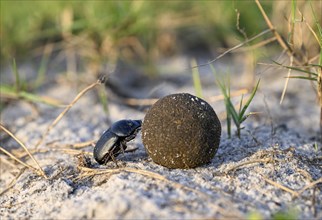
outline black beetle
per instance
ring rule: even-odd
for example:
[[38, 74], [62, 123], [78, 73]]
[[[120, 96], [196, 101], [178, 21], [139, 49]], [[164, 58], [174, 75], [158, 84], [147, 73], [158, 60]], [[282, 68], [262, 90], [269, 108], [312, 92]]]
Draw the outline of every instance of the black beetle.
[[110, 128], [105, 131], [97, 142], [93, 152], [94, 157], [96, 161], [100, 164], [105, 164], [112, 159], [115, 162], [115, 158], [127, 148], [126, 143], [135, 138], [137, 134], [141, 129], [142, 121], [140, 120], [121, 120], [114, 123]]

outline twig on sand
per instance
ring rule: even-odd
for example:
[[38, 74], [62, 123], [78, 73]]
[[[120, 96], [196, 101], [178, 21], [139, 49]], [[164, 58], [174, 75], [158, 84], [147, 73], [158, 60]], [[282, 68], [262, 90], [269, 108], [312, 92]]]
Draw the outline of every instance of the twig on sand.
[[18, 179], [23, 173], [25, 170], [25, 168], [22, 169], [21, 168], [17, 176], [9, 183], [7, 187], [0, 192], [0, 196], [1, 196], [11, 188], [14, 186]]
[[256, 163], [267, 163], [272, 161], [272, 159], [271, 158], [267, 158], [265, 159], [258, 159], [244, 162], [237, 165], [233, 167], [228, 169], [229, 170], [224, 171], [225, 174], [227, 174], [232, 171], [234, 171], [240, 167], [251, 164]]
[[[145, 170], [126, 167], [119, 168], [115, 169], [95, 169], [84, 167], [79, 167], [79, 169], [85, 173], [81, 174], [77, 179], [79, 179], [83, 177], [88, 177], [96, 175], [110, 174], [117, 174], [122, 172], [135, 173], [142, 175], [162, 181], [172, 185], [173, 186], [179, 189], [183, 189], [197, 194], [202, 197], [206, 199], [212, 199], [212, 196], [208, 194], [198, 190], [179, 183], [171, 180], [157, 173], [150, 171]], [[236, 209], [233, 208], [233, 206], [230, 201], [226, 200], [224, 201], [227, 204], [225, 205], [229, 205], [229, 211], [225, 208], [224, 208], [219, 205], [212, 203], [210, 203], [220, 214], [227, 218], [242, 218], [242, 216], [241, 212]]]
[[295, 191], [294, 190], [280, 184], [267, 178], [263, 176], [261, 177], [268, 183], [287, 192], [291, 193], [293, 196], [298, 197], [299, 195], [299, 193]]
[[0, 164], [1, 162], [8, 165], [9, 166], [13, 168], [17, 168], [16, 164], [15, 164], [7, 159], [3, 156], [4, 157], [0, 157]]
[[35, 146], [36, 150], [41, 143], [42, 145], [42, 143], [47, 135], [50, 131], [62, 118], [70, 109], [83, 95], [96, 86], [101, 84], [105, 82], [105, 77], [103, 77], [99, 79], [94, 83], [93, 83], [81, 91], [74, 99], [64, 110], [64, 111], [60, 113], [56, 119], [49, 125], [43, 134], [41, 138], [37, 143]]
[[[58, 152], [62, 152], [72, 155], [76, 155], [82, 153], [89, 155], [92, 155], [92, 153], [77, 149], [65, 148], [54, 148], [49, 149], [34, 149], [30, 151], [34, 153], [36, 152], [39, 153], [53, 152], [57, 151]], [[22, 158], [26, 156], [26, 153], [23, 153], [19, 155], [19, 158]]]
[[1, 151], [9, 156], [9, 157], [13, 159], [22, 165], [32, 170], [36, 170], [34, 171], [38, 170], [34, 167], [25, 163], [21, 160], [16, 157], [12, 154], [6, 150], [1, 146], [0, 147], [0, 151]]
[[64, 147], [62, 148], [67, 148], [69, 147], [77, 149], [80, 148], [84, 148], [90, 146], [94, 146], [94, 142], [95, 144], [96, 140], [90, 140], [88, 141], [75, 143], [65, 144], [58, 144], [54, 142], [47, 143], [48, 146], [54, 145], [58, 145]]
[[322, 183], [322, 177], [317, 180], [312, 182], [304, 187], [299, 191], [298, 192], [300, 196], [304, 191], [305, 191], [310, 188], [311, 188], [320, 183]]
[[312, 182], [304, 187], [300, 190], [296, 191], [288, 187], [282, 185], [263, 176], [262, 177], [263, 179], [270, 184], [285, 191], [290, 193], [295, 197], [300, 197], [303, 192], [310, 188], [311, 188], [320, 183], [322, 183], [322, 178], [320, 178], [317, 180], [313, 182]]
[[3, 130], [13, 138], [16, 142], [20, 144], [20, 145], [26, 152], [38, 167], [38, 169], [37, 169], [26, 164], [7, 151], [5, 150], [1, 147], [0, 149], [11, 157], [25, 166], [29, 167], [27, 168], [32, 168], [39, 171], [41, 175], [45, 178], [47, 178], [46, 174], [44, 172], [38, 162], [33, 156], [24, 144], [13, 134], [3, 126], [0, 123], [0, 128]]

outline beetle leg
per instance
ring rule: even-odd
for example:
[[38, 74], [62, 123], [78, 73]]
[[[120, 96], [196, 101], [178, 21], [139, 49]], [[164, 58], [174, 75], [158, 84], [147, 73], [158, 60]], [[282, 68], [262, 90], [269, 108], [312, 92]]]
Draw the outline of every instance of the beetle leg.
[[120, 145], [120, 150], [122, 151], [123, 155], [124, 155], [126, 151], [125, 151], [127, 147], [127, 146], [125, 142], [121, 142]]
[[116, 159], [112, 152], [109, 152], [110, 157], [116, 165], [118, 167], [119, 167]]

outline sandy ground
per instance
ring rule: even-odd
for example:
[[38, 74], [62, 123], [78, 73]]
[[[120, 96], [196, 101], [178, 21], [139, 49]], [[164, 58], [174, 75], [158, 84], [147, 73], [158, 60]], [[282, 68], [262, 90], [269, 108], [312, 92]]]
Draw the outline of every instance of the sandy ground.
[[[245, 218], [251, 213], [259, 213], [265, 218], [270, 218], [278, 212], [290, 211], [301, 219], [322, 219], [322, 211], [321, 158], [322, 154], [321, 143], [317, 138], [319, 113], [314, 94], [311, 90], [309, 83], [295, 80], [291, 82], [284, 104], [279, 106], [279, 99], [284, 82], [281, 76], [272, 77], [273, 72], [257, 73], [262, 78], [260, 88], [249, 110], [261, 113], [247, 120], [240, 139], [234, 135], [230, 140], [227, 136], [225, 121], [223, 117], [224, 105], [222, 101], [210, 102], [221, 119], [223, 127], [220, 148], [211, 163], [194, 169], [168, 169], [154, 163], [148, 156], [143, 146], [140, 134], [127, 146], [138, 149], [118, 157], [118, 168], [113, 162], [99, 166], [90, 155], [94, 146], [88, 145], [82, 148], [75, 148], [73, 144], [98, 139], [101, 133], [109, 127], [109, 121], [114, 122], [121, 119], [144, 119], [144, 112], [112, 101], [109, 104], [109, 120], [93, 91], [83, 96], [50, 132], [43, 143], [34, 155], [49, 178], [45, 179], [28, 169], [23, 169], [1, 152], [0, 205], [0, 219], [30, 218], [35, 219], [71, 219], [90, 218], [113, 219], [177, 219], [222, 218], [234, 219]], [[8, 106], [1, 114], [1, 123], [10, 130], [32, 150], [44, 131], [63, 109], [38, 104], [39, 116], [30, 118], [31, 107], [23, 102], [16, 102]], [[58, 98], [66, 103], [70, 102], [77, 94], [77, 90], [67, 84], [57, 84], [44, 89], [41, 94]], [[1, 131], [1, 145], [27, 162], [33, 164], [16, 142], [9, 138]], [[195, 93], [192, 84], [189, 79], [185, 85], [178, 86], [164, 83], [161, 95], [179, 92]], [[209, 79], [214, 80], [212, 75], [205, 74], [202, 80], [205, 84], [203, 96], [208, 97], [220, 94], [213, 84], [209, 84]]]

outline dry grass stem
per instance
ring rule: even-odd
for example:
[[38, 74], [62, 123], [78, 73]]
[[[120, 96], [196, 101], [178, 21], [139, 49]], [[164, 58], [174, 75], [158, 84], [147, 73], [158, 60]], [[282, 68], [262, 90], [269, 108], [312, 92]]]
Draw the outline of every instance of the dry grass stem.
[[[280, 101], [280, 103], [281, 105], [283, 101], [286, 93], [287, 88], [291, 74], [291, 70], [289, 67], [287, 77], [285, 82], [283, 90]], [[292, 68], [293, 64], [294, 56], [291, 56], [290, 59], [290, 65]]]
[[124, 100], [127, 105], [134, 106], [150, 106], [152, 105], [160, 99], [140, 99], [132, 98], [128, 98]]
[[[157, 173], [150, 171], [138, 169], [133, 168], [125, 167], [114, 169], [102, 169], [100, 170], [83, 167], [79, 167], [79, 169], [89, 173], [85, 174], [81, 176], [86, 177], [95, 175], [110, 174], [117, 174], [121, 172], [137, 173], [138, 174], [142, 175], [162, 181], [167, 183], [170, 184], [176, 188], [181, 189], [183, 189], [194, 193], [206, 199], [212, 199], [211, 195], [208, 194], [198, 190], [179, 183], [172, 181], [161, 175]], [[225, 200], [225, 203], [230, 205], [230, 208], [233, 209], [228, 212], [227, 209], [223, 208], [218, 205], [211, 203], [218, 212], [224, 216], [228, 218], [241, 218], [242, 214], [236, 209], [233, 208], [232, 204], [228, 201]]]
[[[0, 162], [4, 163], [13, 168], [17, 168], [17, 166], [15, 164], [8, 160], [4, 157], [0, 157]], [[1, 168], [1, 163], [0, 166]]]
[[[141, 99], [129, 98], [124, 100], [127, 105], [134, 106], [141, 106], [139, 105], [146, 106], [150, 106], [152, 105], [160, 99]], [[215, 102], [224, 100], [224, 96], [222, 95], [214, 95], [216, 96], [205, 97], [205, 101], [206, 100], [210, 102]], [[248, 93], [248, 90], [246, 89], [239, 89], [241, 90], [232, 91], [231, 93], [231, 97], [233, 97], [240, 96], [240, 95]]]
[[276, 41], [277, 38], [275, 37], [276, 36], [272, 37], [268, 39], [262, 41], [253, 45], [242, 48], [241, 48], [237, 51], [235, 52], [246, 52], [254, 50], [262, 47], [266, 45], [275, 41]]
[[70, 109], [83, 95], [96, 86], [101, 84], [103, 82], [100, 80], [98, 80], [94, 83], [93, 83], [81, 91], [74, 99], [64, 110], [63, 112], [59, 114], [57, 118], [50, 124], [43, 134], [41, 138], [38, 142], [35, 147], [37, 149], [39, 145], [43, 142], [45, 138], [50, 131], [62, 118]]
[[[20, 145], [26, 152], [38, 167], [38, 169], [41, 174], [44, 178], [47, 178], [46, 174], [44, 172], [38, 162], [33, 156], [27, 148], [19, 139], [3, 126], [0, 123], [0, 128], [3, 130], [12, 137], [15, 141], [19, 143]], [[11, 155], [13, 156], [12, 153]]]
[[[64, 148], [52, 148], [50, 149], [35, 149], [30, 151], [33, 153], [38, 153], [55, 152], [61, 152], [66, 153], [72, 155], [76, 155], [82, 153], [89, 155], [92, 155], [92, 152], [88, 152], [76, 149]], [[19, 158], [22, 158], [28, 155], [24, 152], [18, 155]]]
[[[287, 45], [281, 36], [276, 30], [272, 23], [268, 17], [266, 13], [262, 7], [261, 2], [260, 4], [259, 0], [255, 0], [256, 3], [262, 14], [263, 18], [264, 18], [266, 23], [270, 30], [274, 35], [276, 38], [276, 39], [281, 46], [287, 53], [290, 57], [293, 57], [294, 53], [292, 49]], [[301, 62], [300, 61], [296, 59], [296, 57], [295, 56], [294, 62], [298, 65], [300, 65]]]
[[66, 148], [68, 149], [57, 149], [57, 151], [61, 151], [68, 154], [76, 155], [81, 153], [92, 156], [93, 154], [92, 152], [88, 152], [74, 149], [70, 149]]
[[313, 29], [307, 21], [301, 12], [298, 10], [298, 11], [302, 18], [304, 22], [310, 31], [313, 35], [317, 41], [319, 43], [320, 43], [319, 38]]
[[97, 140], [92, 140], [88, 141], [82, 142], [77, 143], [65, 144], [54, 143], [57, 141], [53, 142], [52, 142], [45, 144], [48, 146], [60, 146], [64, 148], [68, 148], [69, 147], [78, 149], [79, 148], [84, 148], [90, 146], [94, 146], [94, 145], [96, 141]]
[[[248, 91], [247, 89], [241, 89], [239, 90], [233, 91], [230, 93], [231, 97], [235, 97], [240, 96], [249, 92]], [[211, 96], [205, 99], [208, 101], [211, 102], [215, 102], [224, 100], [224, 96], [222, 94], [220, 95]]]
[[23, 173], [25, 170], [25, 168], [24, 168], [20, 170], [18, 174], [8, 185], [5, 189], [0, 192], [0, 196], [1, 196], [11, 188], [14, 186], [18, 179]]
[[264, 159], [258, 159], [244, 162], [237, 165], [224, 171], [225, 174], [227, 174], [232, 171], [234, 171], [239, 168], [246, 165], [257, 163], [267, 163], [272, 162], [272, 159], [271, 158], [268, 158]]
[[295, 197], [300, 197], [302, 193], [308, 189], [313, 187], [317, 185], [318, 184], [322, 183], [322, 178], [320, 178], [317, 180], [312, 182], [301, 189], [302, 190], [294, 191], [294, 190], [282, 185], [267, 178], [263, 176], [262, 176], [265, 181], [274, 186], [292, 194]]
[[313, 187], [318, 184], [322, 183], [322, 177], [317, 180], [312, 182], [306, 186], [302, 188], [302, 189], [298, 191], [299, 196], [300, 195], [305, 191], [308, 189]]
[[37, 170], [36, 168], [32, 166], [27, 164], [22, 161], [6, 150], [1, 146], [0, 147], [0, 151], [1, 151], [6, 154], [11, 158], [15, 160], [19, 163], [28, 168], [32, 170]]
[[60, 168], [60, 171], [49, 178], [49, 180], [52, 180], [56, 178], [66, 170], [68, 168]]
[[308, 63], [311, 64], [312, 63], [320, 57], [320, 55], [318, 54], [308, 60]]
[[302, 193], [308, 189], [313, 187], [317, 185], [318, 184], [322, 183], [322, 177], [318, 179], [317, 180], [312, 182], [304, 187], [300, 190], [297, 191], [297, 192], [291, 189], [280, 184], [268, 179], [269, 178], [267, 178], [263, 176], [264, 180], [271, 184], [277, 186], [277, 187], [282, 189], [288, 192], [289, 192], [295, 196], [299, 197]]
[[263, 179], [270, 184], [285, 191], [290, 193], [291, 194], [296, 197], [298, 197], [300, 194], [292, 189], [289, 188], [280, 184], [269, 179], [263, 176], [262, 177]]
[[192, 67], [191, 68], [191, 69], [200, 67], [209, 65], [213, 63], [227, 54], [237, 49], [262, 36], [271, 31], [270, 29], [267, 29], [251, 38], [231, 48], [227, 50], [223, 53], [218, 56], [214, 59], [206, 63], [197, 65]]

